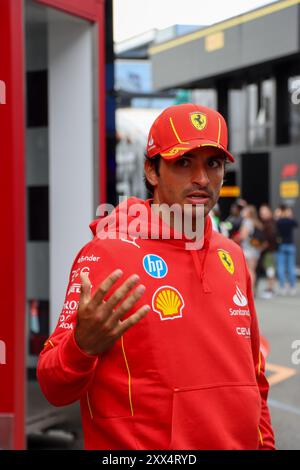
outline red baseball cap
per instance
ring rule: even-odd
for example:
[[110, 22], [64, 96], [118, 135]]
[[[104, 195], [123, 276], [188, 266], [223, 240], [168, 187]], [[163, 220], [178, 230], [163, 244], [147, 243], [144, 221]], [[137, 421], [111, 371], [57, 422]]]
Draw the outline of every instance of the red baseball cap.
[[195, 104], [187, 103], [185, 104], [175, 105], [167, 108], [158, 116], [152, 125], [149, 133], [146, 152], [148, 157], [151, 158], [159, 154], [166, 160], [178, 158], [189, 151], [199, 147], [209, 146], [219, 148], [232, 163], [234, 159], [227, 149], [228, 142], [227, 131], [227, 126], [225, 120], [221, 114], [213, 109]]

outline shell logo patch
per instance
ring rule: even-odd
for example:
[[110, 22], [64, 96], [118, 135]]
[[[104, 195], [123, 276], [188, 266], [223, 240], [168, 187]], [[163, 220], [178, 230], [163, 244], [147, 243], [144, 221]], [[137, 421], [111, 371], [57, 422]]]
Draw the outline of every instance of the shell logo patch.
[[219, 249], [218, 252], [219, 257], [223, 265], [230, 274], [234, 274], [235, 268], [233, 261], [229, 253], [223, 250]]
[[200, 131], [204, 129], [205, 128], [207, 123], [207, 119], [206, 115], [200, 112], [196, 112], [198, 113], [191, 113], [190, 116], [191, 121], [193, 125], [196, 129]]
[[160, 315], [160, 320], [171, 320], [177, 318], [182, 318], [182, 311], [185, 304], [183, 299], [181, 295], [178, 290], [170, 286], [163, 286], [157, 289], [152, 298], [152, 307], [154, 311]]

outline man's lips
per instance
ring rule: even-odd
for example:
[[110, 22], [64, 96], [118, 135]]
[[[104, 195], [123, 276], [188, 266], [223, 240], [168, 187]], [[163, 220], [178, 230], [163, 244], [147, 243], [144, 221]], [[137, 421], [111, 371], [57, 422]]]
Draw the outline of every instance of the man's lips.
[[203, 191], [193, 191], [186, 196], [186, 198], [190, 204], [204, 204], [208, 202], [210, 198], [210, 196], [207, 192]]

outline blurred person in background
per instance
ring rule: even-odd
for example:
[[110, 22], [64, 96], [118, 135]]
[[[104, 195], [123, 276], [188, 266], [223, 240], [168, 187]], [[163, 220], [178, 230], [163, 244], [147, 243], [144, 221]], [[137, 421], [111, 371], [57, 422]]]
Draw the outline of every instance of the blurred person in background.
[[265, 238], [265, 244], [262, 250], [261, 255], [261, 264], [263, 268], [266, 275], [267, 281], [267, 285], [265, 290], [261, 293], [261, 297], [267, 299], [272, 298], [275, 293], [276, 273], [276, 261], [277, 239], [277, 230], [276, 223], [274, 219], [272, 209], [266, 204], [262, 204], [259, 209], [259, 217], [263, 225], [263, 230]]
[[275, 211], [275, 215], [278, 235], [277, 242], [278, 242], [277, 261], [277, 271], [280, 289], [279, 292], [282, 296], [287, 294], [296, 295], [296, 246], [294, 242], [294, 230], [298, 227], [298, 223], [293, 216], [293, 212], [291, 208], [283, 204]]
[[236, 202], [231, 205], [230, 209], [230, 213], [228, 217], [225, 221], [225, 224], [228, 231], [228, 237], [237, 243], [240, 244], [240, 230], [242, 223], [243, 219], [242, 215], [242, 211], [247, 205], [246, 201], [239, 198]]
[[252, 284], [253, 292], [255, 292], [256, 284], [256, 271], [258, 263], [262, 250], [264, 247], [265, 239], [263, 231], [263, 226], [261, 222], [258, 217], [256, 208], [252, 205], [248, 205], [243, 209], [242, 214], [243, 219], [240, 230], [240, 234], [241, 246], [244, 252], [244, 253], [252, 280]]

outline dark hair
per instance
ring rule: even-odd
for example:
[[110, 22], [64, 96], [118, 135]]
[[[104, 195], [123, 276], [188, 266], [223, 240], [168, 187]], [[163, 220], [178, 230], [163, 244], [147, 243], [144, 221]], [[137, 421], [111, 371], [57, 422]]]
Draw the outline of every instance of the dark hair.
[[[155, 172], [159, 177], [160, 175], [159, 170], [161, 158], [162, 158], [160, 154], [154, 155], [156, 156], [149, 158], [145, 153], [145, 161], [149, 161], [152, 166], [154, 167]], [[147, 189], [150, 195], [154, 195], [154, 188], [152, 184], [148, 181], [145, 172], [144, 175], [144, 182]], [[225, 156], [224, 163], [224, 178], [227, 172], [227, 165], [231, 163]]]
[[[155, 172], [158, 177], [159, 175], [159, 169], [161, 157], [159, 154], [153, 157], [149, 158], [146, 154], [145, 157], [145, 161], [147, 161], [151, 164], [150, 165], [154, 167]], [[145, 173], [144, 174], [144, 182], [148, 192], [152, 195], [154, 194], [154, 187], [148, 180]]]

